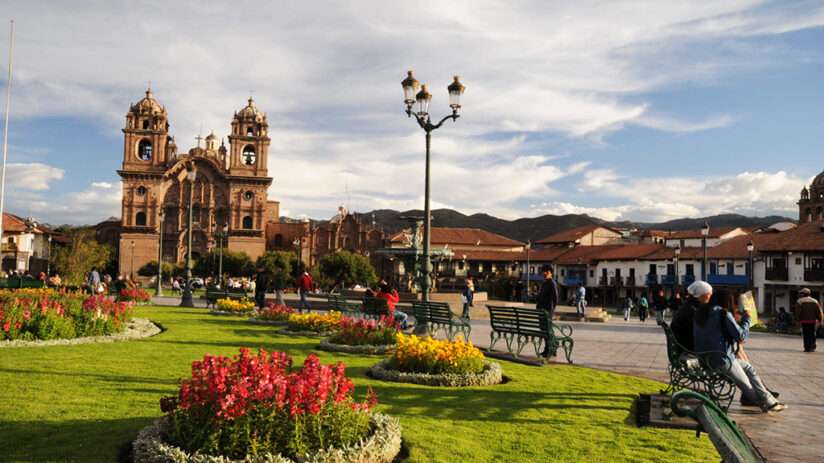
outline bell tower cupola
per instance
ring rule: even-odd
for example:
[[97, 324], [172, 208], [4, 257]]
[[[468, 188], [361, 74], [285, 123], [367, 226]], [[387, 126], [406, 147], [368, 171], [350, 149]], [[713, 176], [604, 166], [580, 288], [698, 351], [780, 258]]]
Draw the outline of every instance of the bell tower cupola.
[[229, 164], [230, 175], [267, 176], [267, 157], [270, 140], [268, 136], [268, 125], [267, 116], [259, 111], [254, 104], [254, 99], [250, 97], [247, 106], [235, 113], [232, 123], [232, 130], [229, 136], [230, 151]]
[[171, 141], [168, 131], [169, 127], [166, 110], [153, 97], [152, 90], [148, 89], [145, 97], [137, 103], [132, 105], [126, 115], [126, 125], [123, 130], [125, 137], [123, 170], [142, 170], [143, 171], [163, 170], [168, 157], [172, 151], [169, 146]]

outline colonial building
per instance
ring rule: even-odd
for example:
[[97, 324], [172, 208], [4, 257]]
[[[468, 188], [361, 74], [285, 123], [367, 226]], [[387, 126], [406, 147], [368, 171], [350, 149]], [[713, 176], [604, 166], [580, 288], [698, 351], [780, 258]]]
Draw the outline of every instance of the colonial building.
[[576, 228], [568, 231], [552, 235], [537, 241], [535, 244], [551, 247], [593, 246], [609, 244], [618, 244], [622, 242], [623, 234], [620, 232], [607, 227], [596, 225], [590, 225]]
[[[167, 112], [153, 97], [151, 90], [147, 90], [145, 98], [130, 107], [123, 130], [124, 136], [123, 168], [118, 171], [123, 183], [122, 210], [118, 251], [121, 272], [129, 273], [158, 256], [158, 245], [162, 242], [162, 259], [168, 262], [178, 262], [186, 257], [190, 200], [192, 204], [192, 248], [193, 258], [218, 246], [217, 234], [227, 227], [228, 231], [224, 244], [229, 250], [246, 252], [254, 259], [261, 255], [267, 246], [264, 231], [266, 222], [277, 220], [279, 204], [266, 198], [273, 179], [268, 174], [267, 163], [269, 142], [267, 117], [256, 108], [252, 98], [232, 119], [228, 147], [212, 133], [205, 140], [205, 146], [198, 145], [184, 154], [179, 154], [174, 139], [170, 134]], [[187, 173], [194, 168], [194, 181], [189, 181]]]

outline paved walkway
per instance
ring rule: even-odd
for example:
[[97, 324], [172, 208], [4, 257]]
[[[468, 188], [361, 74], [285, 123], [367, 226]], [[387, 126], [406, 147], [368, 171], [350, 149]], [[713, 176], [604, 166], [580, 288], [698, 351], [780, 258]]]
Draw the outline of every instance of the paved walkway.
[[[803, 353], [801, 337], [758, 333], [752, 333], [745, 346], [747, 353], [765, 384], [771, 389], [780, 392], [780, 400], [789, 405], [789, 409], [779, 413], [762, 413], [756, 407], [741, 407], [736, 397], [729, 413], [750, 438], [768, 462], [822, 462], [824, 453], [824, 341], [821, 342], [821, 353]], [[590, 323], [572, 322], [575, 343], [572, 357], [574, 365], [668, 382], [665, 336], [652, 317], [643, 324], [636, 319], [626, 322], [620, 317], [605, 323]], [[472, 327], [471, 342], [481, 348], [489, 346], [490, 327], [487, 319], [471, 320]], [[178, 305], [181, 298], [169, 296], [155, 299], [158, 304]], [[297, 296], [287, 295], [288, 303], [297, 306]], [[205, 308], [205, 301], [195, 297], [195, 305]], [[562, 310], [574, 312], [574, 308], [558, 308]], [[523, 353], [529, 356], [529, 345]]]

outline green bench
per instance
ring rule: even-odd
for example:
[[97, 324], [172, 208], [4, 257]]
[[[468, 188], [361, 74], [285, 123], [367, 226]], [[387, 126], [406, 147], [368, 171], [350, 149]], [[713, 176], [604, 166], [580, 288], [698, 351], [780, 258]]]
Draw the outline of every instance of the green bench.
[[379, 319], [383, 315], [389, 315], [389, 308], [386, 299], [375, 297], [364, 297], [362, 300], [362, 311], [365, 317]]
[[330, 310], [334, 310], [342, 313], [351, 315], [357, 312], [357, 308], [353, 305], [348, 302], [344, 296], [337, 294], [327, 294], [327, 305]]
[[[573, 331], [571, 325], [560, 325], [552, 322], [547, 311], [531, 308], [487, 305], [490, 317], [490, 345], [488, 350], [491, 350], [498, 341], [503, 338], [510, 353], [517, 358], [528, 342], [534, 346], [536, 355], [545, 363], [551, 356], [556, 355], [559, 347], [563, 348], [568, 363], [572, 363], [571, 355], [574, 344], [572, 336]], [[539, 356], [544, 346], [549, 346], [547, 357]]]
[[[687, 416], [698, 422], [698, 429], [696, 437], [700, 436], [701, 431], [705, 431], [725, 463], [757, 463], [762, 461], [753, 451], [747, 440], [736, 426], [735, 422], [731, 421], [724, 411], [704, 395], [691, 391], [683, 390], [675, 393], [670, 400], [670, 407], [675, 414], [682, 417]], [[696, 400], [698, 405], [690, 406], [684, 402], [692, 399], [693, 404]]]
[[714, 359], [720, 360], [727, 357], [727, 353], [718, 351], [704, 352], [693, 352], [688, 350], [677, 341], [669, 325], [661, 319], [658, 324], [663, 328], [666, 338], [670, 380], [669, 385], [661, 394], [666, 394], [683, 389], [689, 389], [700, 393], [709, 398], [724, 411], [728, 410], [736, 391], [736, 385], [732, 378], [721, 369], [710, 367], [710, 362]]
[[412, 301], [413, 311], [415, 318], [415, 322], [417, 326], [425, 326], [427, 331], [434, 335], [439, 329], [443, 330], [450, 341], [460, 332], [463, 336], [465, 340], [468, 340], [471, 333], [471, 326], [467, 320], [463, 320], [455, 316], [448, 303], [444, 302], [422, 301]]
[[40, 288], [45, 286], [45, 282], [39, 279], [19, 278], [0, 278], [0, 289], [9, 289], [32, 288]]
[[207, 287], [205, 295], [207, 304], [206, 305], [207, 309], [210, 305], [215, 308], [218, 299], [223, 299], [240, 300], [245, 298], [248, 299], [248, 295], [246, 291], [242, 289], [231, 288], [227, 289], [220, 289], [213, 287]]

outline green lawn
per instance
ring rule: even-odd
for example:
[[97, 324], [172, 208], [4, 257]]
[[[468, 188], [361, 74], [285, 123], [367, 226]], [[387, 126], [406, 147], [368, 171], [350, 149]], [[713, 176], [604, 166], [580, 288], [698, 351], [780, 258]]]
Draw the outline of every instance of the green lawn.
[[[502, 362], [508, 383], [491, 387], [452, 389], [379, 382], [365, 377], [366, 370], [380, 357], [318, 352], [323, 362], [344, 361], [361, 397], [370, 383], [380, 397], [377, 410], [400, 418], [410, 462], [473, 462], [622, 461], [645, 462], [676, 461], [718, 461], [719, 457], [704, 434], [696, 440], [694, 432], [635, 427], [633, 399], [639, 394], [658, 391], [660, 383], [565, 365], [540, 368]], [[175, 392], [178, 379], [189, 375], [190, 363], [206, 354], [234, 355], [239, 347], [287, 350], [299, 365], [317, 344], [317, 339], [277, 336], [274, 328], [246, 324], [242, 319], [210, 316], [204, 310], [172, 307], [139, 307], [135, 315], [160, 323], [166, 331], [155, 337], [133, 342], [0, 349], [0, 461], [115, 461], [125, 453], [138, 430], [159, 416], [158, 398]]]

